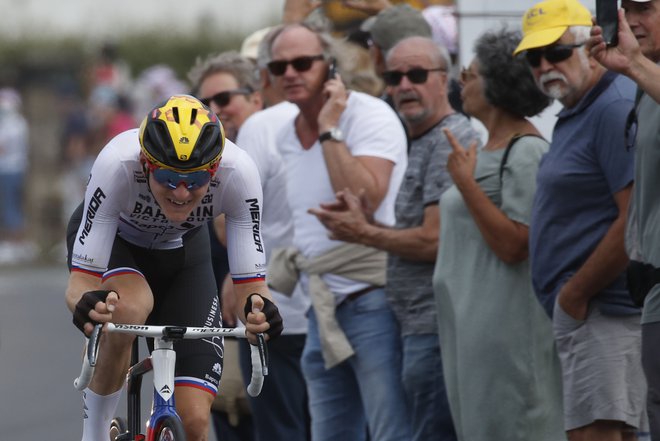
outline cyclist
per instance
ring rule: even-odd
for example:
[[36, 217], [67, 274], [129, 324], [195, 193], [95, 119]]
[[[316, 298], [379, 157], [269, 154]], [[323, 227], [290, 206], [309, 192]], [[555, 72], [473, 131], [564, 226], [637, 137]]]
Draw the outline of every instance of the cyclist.
[[[225, 214], [230, 267], [239, 303], [245, 307], [237, 313], [246, 326], [249, 340], [255, 341], [255, 332], [266, 332], [271, 339], [282, 333], [282, 320], [265, 284], [265, 261], [260, 229], [262, 190], [256, 166], [246, 153], [226, 139], [217, 115], [192, 96], [181, 95], [172, 97], [149, 112], [139, 128], [123, 132], [108, 143], [98, 156], [92, 169], [84, 201], [72, 216], [67, 233], [70, 275], [66, 296], [67, 305], [72, 312], [74, 324], [88, 336], [94, 324], [110, 321], [135, 324], [170, 324], [188, 326], [222, 326], [211, 261], [207, 222], [220, 214]], [[223, 347], [219, 338], [175, 343], [177, 362], [175, 377], [175, 399], [189, 440], [205, 440], [208, 432], [210, 407], [220, 381]], [[132, 336], [105, 334], [94, 378], [83, 394], [84, 408], [83, 441], [106, 439], [129, 364]]]

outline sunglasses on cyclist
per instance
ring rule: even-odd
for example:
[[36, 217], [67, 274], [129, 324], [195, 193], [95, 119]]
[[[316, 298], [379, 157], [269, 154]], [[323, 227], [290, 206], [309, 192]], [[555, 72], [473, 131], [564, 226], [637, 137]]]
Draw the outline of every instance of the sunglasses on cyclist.
[[212, 101], [214, 103], [219, 107], [224, 107], [228, 105], [231, 99], [235, 95], [248, 95], [254, 92], [250, 87], [241, 88], [220, 92], [210, 97], [204, 98], [200, 98], [199, 101], [203, 104], [208, 107]]
[[435, 71], [446, 72], [446, 69], [442, 68], [425, 69], [421, 68], [415, 68], [406, 72], [396, 71], [387, 71], [383, 72], [383, 78], [386, 85], [391, 86], [398, 86], [405, 75], [410, 82], [414, 84], [422, 84], [427, 81], [429, 72]]
[[190, 172], [182, 172], [171, 169], [161, 168], [147, 161], [147, 166], [156, 181], [160, 184], [172, 189], [176, 189], [179, 185], [184, 184], [187, 190], [195, 190], [209, 183], [212, 176], [211, 170], [201, 170]]
[[557, 44], [545, 47], [544, 48], [532, 49], [526, 51], [525, 56], [528, 63], [531, 67], [539, 67], [541, 63], [541, 57], [545, 58], [548, 62], [554, 64], [566, 60], [573, 54], [573, 50], [584, 45], [584, 43], [579, 44]]
[[314, 61], [321, 60], [325, 58], [321, 53], [320, 55], [298, 57], [291, 60], [274, 60], [268, 63], [267, 67], [270, 73], [275, 76], [279, 76], [284, 75], [289, 64], [298, 72], [304, 72], [310, 70]]

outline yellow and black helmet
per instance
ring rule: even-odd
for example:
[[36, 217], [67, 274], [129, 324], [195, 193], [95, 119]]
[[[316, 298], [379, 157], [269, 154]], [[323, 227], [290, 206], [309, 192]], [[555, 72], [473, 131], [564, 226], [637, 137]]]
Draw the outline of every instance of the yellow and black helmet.
[[211, 110], [194, 97], [187, 95], [175, 95], [155, 107], [145, 118], [140, 126], [139, 137], [141, 148], [148, 161], [160, 167], [170, 168], [187, 172], [215, 168], [222, 155], [225, 142], [224, 130], [218, 118]]

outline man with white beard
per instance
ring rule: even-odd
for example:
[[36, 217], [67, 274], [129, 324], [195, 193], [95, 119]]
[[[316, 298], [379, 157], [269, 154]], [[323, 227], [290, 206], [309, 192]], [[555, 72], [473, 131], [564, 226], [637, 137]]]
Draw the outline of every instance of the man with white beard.
[[636, 431], [644, 427], [645, 381], [641, 366], [641, 339], [640, 310], [632, 303], [625, 281], [625, 270], [628, 260], [624, 247], [624, 228], [633, 179], [633, 152], [626, 149], [625, 134], [626, 119], [633, 105], [636, 87], [627, 78], [607, 70], [591, 57], [585, 44], [590, 37], [591, 13], [576, 0], [545, 0], [528, 9], [522, 21], [524, 37], [514, 53], [524, 54], [539, 88], [547, 95], [559, 100], [564, 106], [558, 115], [549, 151], [540, 162], [529, 233], [532, 279], [537, 296], [552, 318], [556, 344], [562, 367], [564, 402], [565, 428], [569, 439], [584, 441], [633, 439]]

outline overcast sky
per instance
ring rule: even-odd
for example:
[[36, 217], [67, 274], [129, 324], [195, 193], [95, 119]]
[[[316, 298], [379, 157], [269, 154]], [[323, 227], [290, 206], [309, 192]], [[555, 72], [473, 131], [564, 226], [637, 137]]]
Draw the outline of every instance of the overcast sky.
[[0, 8], [4, 18], [0, 31], [0, 35], [18, 37], [23, 36], [46, 35], [63, 32], [71, 34], [82, 34], [95, 39], [146, 27], [152, 30], [157, 24], [165, 31], [169, 29], [184, 29], [198, 25], [203, 17], [216, 28], [225, 28], [230, 32], [249, 33], [254, 30], [273, 24], [281, 19], [283, 0], [79, 0], [0, 0]]

